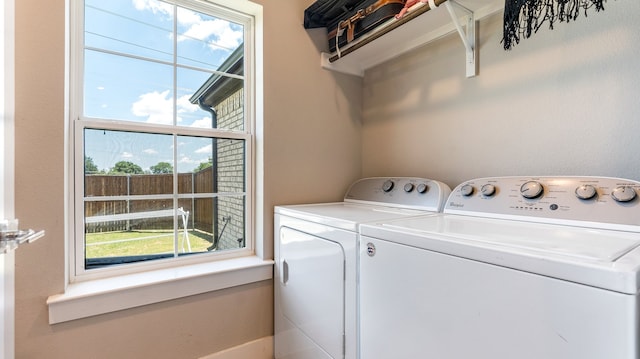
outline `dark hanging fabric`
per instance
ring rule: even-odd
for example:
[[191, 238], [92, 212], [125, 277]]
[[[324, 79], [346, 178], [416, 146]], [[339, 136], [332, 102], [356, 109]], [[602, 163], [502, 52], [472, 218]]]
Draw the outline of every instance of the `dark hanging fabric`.
[[521, 37], [528, 38], [540, 28], [545, 22], [549, 22], [549, 28], [552, 29], [555, 22], [569, 22], [576, 19], [582, 11], [585, 17], [587, 16], [587, 10], [594, 7], [596, 11], [604, 10], [603, 3], [607, 0], [505, 0], [504, 20], [503, 37], [502, 42], [505, 50], [509, 50], [514, 46], [520, 42]]

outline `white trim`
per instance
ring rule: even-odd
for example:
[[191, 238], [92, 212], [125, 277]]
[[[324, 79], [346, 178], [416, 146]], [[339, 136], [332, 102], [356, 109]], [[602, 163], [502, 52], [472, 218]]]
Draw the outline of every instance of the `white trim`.
[[0, 219], [10, 219], [14, 217], [14, 207], [15, 197], [14, 190], [15, 180], [13, 175], [15, 159], [14, 153], [15, 141], [14, 135], [15, 109], [15, 61], [14, 57], [15, 51], [15, 22], [14, 18], [15, 10], [15, 0], [4, 0], [0, 8], [0, 41], [0, 79], [3, 87], [0, 93], [0, 138], [3, 142], [0, 146], [0, 180], [0, 198], [3, 202], [0, 206]]
[[182, 216], [183, 226], [186, 230], [188, 220], [189, 212], [180, 207], [175, 210], [171, 209], [165, 210], [127, 213], [107, 215], [103, 215], [88, 217], [85, 220], [86, 223], [94, 223], [135, 219], [155, 218], [164, 217]]
[[[75, 118], [88, 124], [86, 128], [127, 131], [147, 133], [158, 134], [166, 134], [171, 135], [177, 132], [173, 126], [158, 126], [142, 122], [117, 122], [113, 120], [98, 118], [84, 117], [80, 116]], [[180, 135], [189, 136], [202, 136], [204, 132], [208, 136], [229, 139], [246, 139], [250, 137], [249, 130], [238, 131], [223, 129], [192, 127], [178, 126]]]
[[[0, 150], [0, 219], [15, 217], [14, 208], [15, 199], [14, 188], [15, 183], [14, 174], [14, 166], [15, 158], [14, 154], [15, 140], [14, 132], [15, 104], [15, 4], [15, 0], [4, 0], [0, 6], [0, 81], [2, 88], [0, 92]], [[14, 359], [15, 353], [15, 254], [12, 250], [5, 254], [0, 254], [0, 359]]]
[[256, 282], [271, 279], [273, 272], [273, 260], [263, 260], [257, 257], [244, 257], [227, 260], [178, 267], [70, 284], [63, 294], [50, 296], [47, 301], [49, 308], [49, 324], [55, 324], [160, 302]]
[[273, 336], [268, 336], [245, 343], [225, 350], [220, 352], [201, 357], [200, 359], [244, 359], [248, 358], [255, 359], [272, 359], [274, 350]]
[[0, 270], [2, 273], [0, 276], [0, 330], [0, 359], [13, 359], [15, 354], [15, 294], [15, 251], [9, 251], [4, 254], [0, 254]]

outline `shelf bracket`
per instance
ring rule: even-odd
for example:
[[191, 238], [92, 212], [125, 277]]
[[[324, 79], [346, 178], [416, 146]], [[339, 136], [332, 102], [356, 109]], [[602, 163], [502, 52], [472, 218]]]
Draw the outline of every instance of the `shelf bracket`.
[[[476, 61], [478, 53], [476, 43], [476, 23], [473, 11], [461, 5], [454, 0], [449, 0], [444, 3], [455, 26], [461, 38], [465, 48], [466, 54], [466, 78], [477, 76], [477, 68]], [[464, 17], [466, 20], [466, 24], [465, 28], [460, 24], [460, 17], [454, 9], [455, 6], [459, 11], [464, 13]]]

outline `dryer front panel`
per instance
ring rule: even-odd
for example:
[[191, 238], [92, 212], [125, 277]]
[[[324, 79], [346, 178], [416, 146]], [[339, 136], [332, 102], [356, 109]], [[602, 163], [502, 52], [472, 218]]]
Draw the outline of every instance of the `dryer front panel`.
[[280, 306], [284, 316], [291, 324], [324, 350], [333, 358], [340, 358], [344, 357], [345, 307], [345, 255], [343, 247], [335, 242], [283, 226], [280, 231], [280, 248], [278, 281]]

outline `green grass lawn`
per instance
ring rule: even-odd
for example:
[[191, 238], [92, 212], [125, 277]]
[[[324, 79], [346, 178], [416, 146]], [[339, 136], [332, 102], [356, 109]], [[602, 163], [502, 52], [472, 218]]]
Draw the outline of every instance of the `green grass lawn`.
[[[86, 258], [95, 258], [155, 254], [170, 253], [174, 253], [174, 240], [173, 231], [169, 230], [135, 230], [133, 231], [123, 231], [113, 232], [91, 233], [86, 234]], [[178, 250], [180, 253], [187, 252], [202, 252], [212, 245], [212, 235], [207, 233], [193, 230], [188, 230], [188, 235], [191, 251], [189, 251], [188, 243], [184, 242], [182, 229], [178, 233]]]

